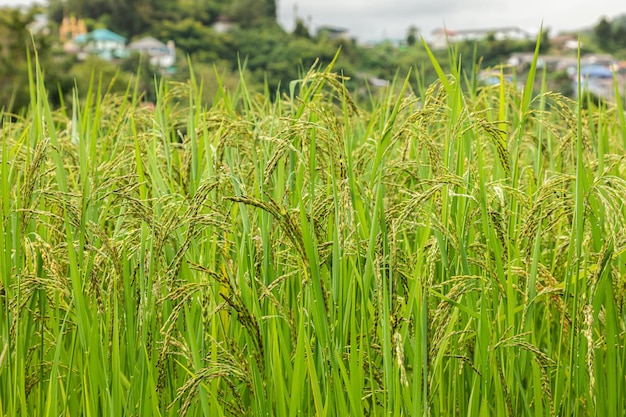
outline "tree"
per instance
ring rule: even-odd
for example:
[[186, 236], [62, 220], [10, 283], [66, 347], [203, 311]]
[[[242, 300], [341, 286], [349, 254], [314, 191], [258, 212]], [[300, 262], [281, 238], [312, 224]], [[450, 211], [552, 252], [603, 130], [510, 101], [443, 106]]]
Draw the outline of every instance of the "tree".
[[599, 22], [593, 29], [595, 38], [600, 48], [605, 51], [609, 52], [613, 51], [614, 47], [613, 29], [611, 23], [604, 16]]
[[267, 17], [273, 21], [277, 20], [277, 12], [276, 1], [274, 0], [266, 0], [266, 17]]
[[222, 58], [229, 53], [232, 48], [228, 35], [221, 35], [217, 33], [212, 29], [191, 18], [187, 18], [177, 22], [169, 21], [164, 22], [154, 31], [160, 39], [174, 40], [178, 49], [202, 62], [211, 62]]
[[540, 45], [541, 51], [542, 53], [549, 50], [551, 47], [550, 33], [551, 29], [549, 28], [543, 28], [541, 32], [541, 40]]
[[302, 18], [297, 18], [295, 27], [292, 33], [295, 37], [311, 38], [309, 30], [304, 21]]
[[615, 46], [617, 49], [622, 49], [626, 48], [626, 26], [622, 25], [619, 25], [615, 30], [614, 32]]
[[230, 8], [229, 15], [234, 20], [243, 28], [248, 28], [256, 26], [263, 23], [272, 23], [276, 22], [276, 5], [274, 0], [234, 0]]
[[418, 31], [419, 31], [417, 27], [413, 25], [409, 27], [406, 40], [407, 45], [412, 46], [416, 44]]
[[[48, 69], [48, 53], [51, 48], [51, 38], [43, 33], [33, 34], [30, 30], [30, 25], [34, 20], [34, 16], [39, 12], [35, 7], [25, 12], [15, 8], [5, 8], [0, 10], [0, 106], [4, 111], [19, 112], [28, 105], [30, 97], [28, 75], [29, 71], [27, 58], [28, 54], [33, 60], [37, 50], [39, 64], [44, 70]], [[54, 66], [50, 65], [50, 70], [54, 70]]]

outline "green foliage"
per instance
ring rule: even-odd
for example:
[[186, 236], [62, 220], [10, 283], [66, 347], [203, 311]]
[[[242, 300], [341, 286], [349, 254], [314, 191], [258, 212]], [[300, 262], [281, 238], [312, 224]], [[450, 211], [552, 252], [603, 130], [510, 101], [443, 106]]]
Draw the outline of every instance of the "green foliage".
[[548, 86], [550, 90], [558, 92], [562, 94], [567, 97], [572, 97], [577, 93], [574, 89], [574, 84], [571, 78], [566, 71], [557, 71], [549, 75], [549, 82]]
[[593, 39], [599, 50], [606, 52], [613, 53], [626, 57], [626, 15], [622, 15], [610, 20], [604, 17], [593, 27]]
[[28, 63], [28, 56], [33, 59], [37, 50], [42, 65], [47, 69], [49, 62], [49, 55], [51, 44], [51, 37], [43, 33], [32, 34], [28, 26], [33, 22], [35, 14], [40, 11], [33, 7], [27, 12], [14, 8], [0, 8], [0, 104], [2, 110], [6, 112], [19, 112], [27, 106], [30, 98], [28, 79], [29, 68]]
[[299, 37], [310, 38], [311, 36], [309, 30], [309, 29], [302, 18], [298, 18], [297, 17], [295, 26], [293, 32], [292, 31], [293, 36]]
[[[173, 40], [177, 46], [179, 68], [184, 68], [188, 59], [202, 68], [213, 68], [214, 63], [228, 74], [236, 74], [244, 64], [250, 89], [259, 92], [266, 88], [274, 95], [287, 93], [291, 82], [297, 79], [318, 59], [324, 64], [329, 63], [338, 49], [342, 51], [335, 65], [336, 70], [349, 78], [345, 85], [360, 98], [366, 98], [370, 93], [366, 87], [366, 81], [375, 78], [390, 81], [411, 72], [411, 83], [417, 89], [421, 89], [436, 78], [422, 45], [416, 42], [418, 28], [410, 27], [407, 34], [407, 47], [385, 42], [375, 45], [359, 45], [355, 40], [339, 39], [323, 34], [312, 37], [303, 20], [298, 20], [293, 34], [287, 34], [277, 23], [275, 17], [275, 1], [221, 0], [139, 0], [135, 2], [120, 2], [109, 0], [91, 0], [84, 2], [72, 0], [68, 3], [52, 0], [48, 13], [60, 22], [65, 7], [78, 17], [85, 17], [89, 29], [108, 27], [130, 37], [129, 41], [147, 34], [163, 41]], [[532, 42], [499, 41], [492, 37], [486, 41], [461, 43], [454, 47], [462, 73], [470, 72], [477, 68], [474, 61], [480, 59], [482, 67], [491, 67], [500, 64], [513, 52], [532, 51], [534, 46]], [[60, 45], [52, 45], [51, 38], [37, 39], [41, 63], [54, 105], [61, 105], [62, 99], [71, 100], [71, 92], [74, 82], [70, 77], [77, 73], [81, 83], [89, 78], [82, 73], [90, 73], [87, 66], [79, 66], [72, 71], [72, 59], [55, 56], [53, 65], [48, 65], [51, 46], [60, 50]], [[7, 58], [0, 67], [0, 73], [4, 78], [0, 93], [16, 112], [28, 105], [29, 95], [26, 87], [27, 71], [20, 69], [26, 62], [22, 51], [11, 47], [22, 54], [17, 59]], [[155, 71], [144, 67], [140, 90], [148, 97], [154, 97], [155, 90], [150, 81]], [[133, 79], [133, 64], [139, 64], [135, 59], [115, 62], [122, 71], [117, 77], [121, 80]], [[211, 27], [218, 17], [232, 18], [236, 27], [225, 33], [218, 33]], [[7, 35], [6, 39], [24, 39], [25, 32], [17, 30], [16, 34]], [[447, 57], [448, 51], [435, 51], [438, 60]], [[547, 31], [543, 33], [542, 48], [546, 48], [549, 37]], [[6, 14], [7, 22], [14, 18]]]
[[[350, 61], [354, 56], [351, 46], [339, 40], [329, 41], [331, 40], [318, 41], [308, 38], [290, 36], [277, 24], [263, 27], [257, 30], [236, 30], [231, 33], [234, 44], [231, 55], [226, 57], [232, 62], [245, 62], [246, 70], [255, 82], [262, 85], [266, 84], [270, 91], [275, 92], [280, 88], [283, 93], [287, 91], [290, 82], [301, 77], [302, 73], [318, 60], [325, 64], [331, 63], [338, 48], [342, 47], [342, 54], [336, 65], [337, 70], [348, 76], [354, 75], [355, 71]], [[232, 67], [233, 72], [238, 67]]]
[[596, 41], [603, 51], [613, 51], [615, 46], [613, 29], [611, 24], [604, 16], [594, 28], [594, 33]]
[[414, 26], [410, 26], [408, 30], [407, 35], [406, 42], [408, 46], [414, 46], [417, 42], [418, 29]]
[[180, 21], [165, 21], [159, 25], [156, 31], [157, 36], [162, 39], [175, 40], [177, 47], [183, 55], [189, 55], [205, 62], [210, 62], [224, 56], [230, 50], [229, 39], [228, 35], [220, 35], [210, 28], [191, 18], [187, 18]]
[[232, 19], [237, 22], [240, 27], [247, 29], [269, 23], [276, 23], [276, 6], [274, 0], [233, 0], [233, 1], [226, 11], [227, 15]]
[[168, 0], [138, 0], [128, 1], [106, 0], [52, 0], [49, 9], [49, 15], [59, 24], [65, 12], [82, 18], [100, 22], [108, 28], [127, 37], [131, 37], [149, 30], [153, 22], [162, 18], [161, 12], [167, 8]]
[[[122, 95], [127, 91], [131, 77], [129, 73], [123, 72], [121, 68], [112, 63], [104, 61], [94, 57], [91, 57], [86, 60], [78, 63], [71, 67], [70, 78], [73, 79], [78, 90], [86, 92], [94, 83], [94, 79], [96, 85], [102, 85], [103, 93], [116, 94]], [[66, 92], [71, 93], [71, 90]]]
[[128, 1], [106, 0], [50, 0], [48, 14], [55, 22], [60, 23], [64, 15], [69, 13], [80, 18], [97, 22], [118, 33], [130, 38], [138, 35], [155, 31], [164, 22], [174, 23], [187, 19], [191, 19], [204, 26], [209, 26], [229, 7], [231, 0], [138, 0]]
[[464, 57], [463, 60], [470, 65], [475, 57], [480, 59], [484, 67], [492, 67], [504, 63], [503, 61], [512, 54], [518, 52], [530, 52], [534, 51], [535, 43], [530, 41], [521, 41], [508, 39], [498, 40], [492, 39], [478, 42], [474, 41], [465, 41], [456, 45], [457, 51], [459, 56]]

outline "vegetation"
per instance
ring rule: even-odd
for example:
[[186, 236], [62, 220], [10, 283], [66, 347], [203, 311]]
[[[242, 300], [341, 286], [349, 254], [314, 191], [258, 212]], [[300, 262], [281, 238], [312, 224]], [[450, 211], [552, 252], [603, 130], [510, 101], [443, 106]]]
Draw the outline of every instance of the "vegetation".
[[4, 110], [11, 109], [20, 109], [28, 106], [29, 95], [28, 76], [26, 52], [32, 53], [36, 50], [42, 50], [41, 57], [43, 62], [47, 61], [50, 42], [49, 37], [43, 36], [32, 38], [28, 26], [33, 20], [36, 10], [31, 10], [27, 13], [23, 13], [17, 9], [0, 9], [0, 99]]
[[76, 16], [88, 19], [95, 25], [101, 24], [128, 37], [139, 35], [151, 32], [158, 32], [161, 25], [169, 25], [186, 20], [190, 20], [204, 26], [208, 27], [217, 21], [220, 16], [226, 17], [237, 22], [245, 28], [249, 28], [276, 20], [276, 5], [274, 0], [154, 0], [123, 1], [107, 0], [49, 0], [49, 13], [53, 20], [59, 24], [64, 16], [70, 13]]
[[[338, 47], [343, 51], [334, 69], [350, 79], [345, 86], [355, 95], [367, 90], [368, 80], [372, 78], [393, 79], [399, 69], [415, 68], [413, 81], [428, 85], [437, 78], [429, 63], [428, 56], [419, 39], [418, 28], [408, 28], [406, 45], [397, 45], [387, 42], [371, 45], [361, 45], [352, 39], [336, 39], [324, 33], [312, 33], [304, 20], [298, 18], [291, 34], [276, 23], [276, 1], [222, 0], [185, 1], [181, 0], [139, 0], [135, 2], [123, 2], [106, 0], [64, 1], [51, 0], [47, 9], [33, 9], [26, 14], [13, 9], [0, 19], [0, 33], [4, 34], [3, 39], [14, 39], [2, 48], [13, 58], [0, 62], [0, 73], [17, 79], [1, 84], [0, 97], [5, 111], [18, 114], [26, 109], [29, 100], [27, 76], [28, 68], [25, 51], [37, 49], [54, 108], [73, 101], [71, 91], [75, 81], [79, 83], [79, 91], [87, 91], [90, 78], [103, 76], [105, 85], [109, 85], [113, 74], [119, 82], [112, 84], [112, 91], [122, 94], [129, 79], [137, 77], [139, 67], [140, 88], [146, 100], [153, 100], [156, 93], [154, 86], [164, 76], [173, 81], [186, 82], [188, 62], [192, 63], [199, 78], [211, 79], [216, 70], [231, 84], [236, 82], [240, 68], [245, 65], [249, 92], [271, 91], [272, 96], [288, 93], [290, 81], [301, 77], [316, 59], [328, 65]], [[85, 19], [88, 30], [104, 26], [123, 35], [130, 41], [149, 35], [165, 42], [173, 39], [176, 46], [178, 61], [173, 75], [139, 61], [137, 56], [111, 63], [90, 59], [86, 62], [79, 61], [75, 55], [65, 53], [56, 33], [63, 18], [71, 15]], [[458, 52], [463, 56], [463, 62], [473, 61], [475, 56], [483, 56], [483, 67], [500, 64], [514, 51], [533, 51], [534, 42], [502, 41], [491, 40], [477, 44], [469, 42], [459, 46]], [[51, 23], [50, 32], [36, 32], [31, 39], [29, 26], [37, 13], [48, 13]], [[228, 19], [235, 27], [224, 33], [215, 30], [214, 25], [219, 19]], [[448, 51], [435, 51], [437, 59], [446, 60]], [[214, 96], [207, 93], [202, 102], [208, 105]], [[213, 93], [217, 86], [204, 84]], [[60, 98], [59, 91], [67, 94]], [[37, 48], [32, 47], [34, 38]]]
[[522, 93], [508, 83], [480, 89], [465, 80], [454, 61], [450, 76], [433, 60], [439, 79], [428, 88], [402, 81], [364, 103], [349, 94], [339, 74], [316, 68], [288, 86], [288, 94], [275, 99], [249, 91], [244, 79], [235, 90], [219, 89], [211, 107], [203, 106], [198, 82], [158, 84], [155, 108], [144, 107], [133, 84], [125, 95], [104, 94], [107, 86], [96, 83], [66, 110], [50, 107], [42, 75], [31, 76], [29, 112], [0, 129], [0, 415], [275, 415], [279, 416], [360, 415], [619, 415], [626, 407], [625, 331], [626, 257], [626, 160], [626, 123], [621, 102], [612, 107], [587, 107], [545, 90], [533, 95], [534, 65]]
[[626, 15], [623, 15], [611, 20], [604, 17], [593, 27], [593, 39], [598, 46], [600, 50], [610, 53], [617, 53], [622, 57], [626, 57]]
[[[298, 17], [290, 34], [276, 23], [276, 3], [272, 0], [257, 1], [243, 0], [142, 0], [123, 2], [108, 0], [69, 1], [51, 0], [46, 8], [37, 7], [24, 13], [14, 9], [5, 9], [0, 20], [0, 32], [4, 41], [0, 42], [0, 79], [4, 81], [0, 90], [0, 100], [5, 111], [18, 114], [26, 110], [30, 98], [27, 79], [28, 63], [24, 52], [37, 50], [53, 106], [57, 108], [72, 101], [72, 87], [78, 82], [79, 91], [88, 91], [90, 79], [103, 77], [103, 84], [111, 86], [111, 91], [122, 95], [129, 80], [139, 78], [140, 91], [146, 101], [153, 102], [156, 95], [155, 85], [164, 77], [171, 81], [186, 81], [189, 62], [195, 68], [199, 83], [204, 86], [203, 104], [210, 104], [218, 87], [212, 83], [216, 71], [230, 85], [236, 84], [240, 68], [245, 67], [247, 89], [252, 92], [270, 91], [272, 97], [288, 93], [290, 81], [301, 77], [316, 59], [328, 65], [338, 47], [343, 50], [334, 70], [350, 79], [345, 84], [352, 94], [359, 95], [367, 92], [369, 81], [377, 78], [389, 81], [394, 78], [398, 70], [412, 68], [413, 83], [428, 85], [438, 77], [429, 62], [428, 54], [420, 41], [419, 29], [413, 26], [408, 28], [405, 42], [400, 45], [388, 41], [364, 46], [351, 39], [335, 39], [325, 33], [313, 33], [304, 20]], [[65, 52], [57, 34], [62, 18], [72, 16], [84, 19], [89, 30], [106, 27], [126, 36], [129, 42], [149, 35], [163, 41], [175, 41], [178, 59], [175, 67], [167, 71], [154, 67], [134, 56], [110, 63], [91, 58], [85, 62]], [[470, 72], [503, 64], [513, 52], [533, 52], [535, 41], [498, 40], [492, 35], [479, 42], [469, 41], [457, 43], [455, 53], [462, 64], [461, 71], [472, 79], [475, 75]], [[626, 57], [622, 51], [623, 18], [599, 21], [594, 31], [583, 35], [584, 52], [602, 51], [615, 52], [617, 57]], [[549, 89], [573, 96], [568, 74], [549, 71]], [[50, 18], [50, 27], [32, 34], [29, 27], [37, 13], [46, 13]], [[541, 53], [551, 53], [549, 31], [544, 30]], [[234, 25], [225, 33], [215, 29], [214, 25], [225, 20]], [[448, 50], [434, 51], [438, 60], [447, 61]], [[480, 66], [474, 65], [480, 59]]]

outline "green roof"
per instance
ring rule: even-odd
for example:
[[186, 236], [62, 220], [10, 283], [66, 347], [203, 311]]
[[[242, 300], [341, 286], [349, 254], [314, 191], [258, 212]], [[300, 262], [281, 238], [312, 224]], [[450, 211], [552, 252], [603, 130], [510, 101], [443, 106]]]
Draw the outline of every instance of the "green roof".
[[77, 43], [85, 43], [89, 41], [109, 41], [116, 42], [125, 43], [126, 38], [122, 36], [107, 29], [97, 29], [87, 34], [78, 36], [73, 40]]

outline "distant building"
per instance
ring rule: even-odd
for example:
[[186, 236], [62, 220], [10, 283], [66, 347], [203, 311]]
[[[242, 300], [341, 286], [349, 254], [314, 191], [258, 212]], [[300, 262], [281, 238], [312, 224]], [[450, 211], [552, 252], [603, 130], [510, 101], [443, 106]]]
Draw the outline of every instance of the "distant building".
[[[577, 63], [577, 58], [575, 57], [559, 55], [538, 55], [536, 64], [538, 68], [545, 68], [549, 70], [554, 70], [558, 71], [565, 70], [570, 71], [571, 67], [576, 67]], [[530, 52], [526, 52], [524, 53], [515, 53], [510, 56], [507, 62], [507, 64], [520, 70], [525, 70], [530, 67], [534, 58], [534, 53]]]
[[133, 52], [148, 56], [152, 65], [164, 69], [172, 67], [175, 63], [176, 59], [176, 54], [174, 42], [171, 40], [166, 44], [152, 37], [148, 36], [140, 39], [129, 44], [127, 48], [129, 52]]
[[110, 60], [123, 58], [129, 55], [125, 46], [126, 38], [107, 29], [97, 29], [84, 35], [77, 36], [72, 40], [80, 49], [79, 58], [84, 59], [88, 55], [94, 55], [104, 60]]
[[435, 29], [432, 33], [433, 36], [432, 47], [438, 49], [444, 48], [449, 44], [464, 41], [480, 41], [492, 36], [496, 40], [500, 41], [505, 40], [529, 40], [534, 37], [528, 32], [518, 27], [505, 27], [501, 28], [481, 29], [451, 30], [444, 28]]
[[87, 34], [87, 29], [85, 23], [83, 19], [78, 19], [74, 16], [68, 17], [66, 15], [63, 19], [59, 28], [59, 38], [62, 43], [67, 42], [72, 40], [78, 36]]
[[564, 34], [550, 38], [550, 44], [552, 48], [558, 51], [566, 52], [575, 51], [582, 47], [582, 43], [579, 43], [578, 35], [572, 34]]
[[212, 26], [213, 30], [218, 33], [225, 33], [237, 27], [237, 23], [230, 19], [224, 15], [219, 15]]
[[442, 49], [447, 47], [449, 43], [454, 43], [455, 41], [456, 32], [452, 30], [445, 28], [436, 28], [432, 33], [432, 40], [430, 43], [431, 47], [435, 49]]
[[610, 69], [616, 68], [618, 63], [612, 55], [608, 54], [588, 54], [581, 57], [581, 65], [592, 65], [590, 64], [596, 65], [603, 66]]

